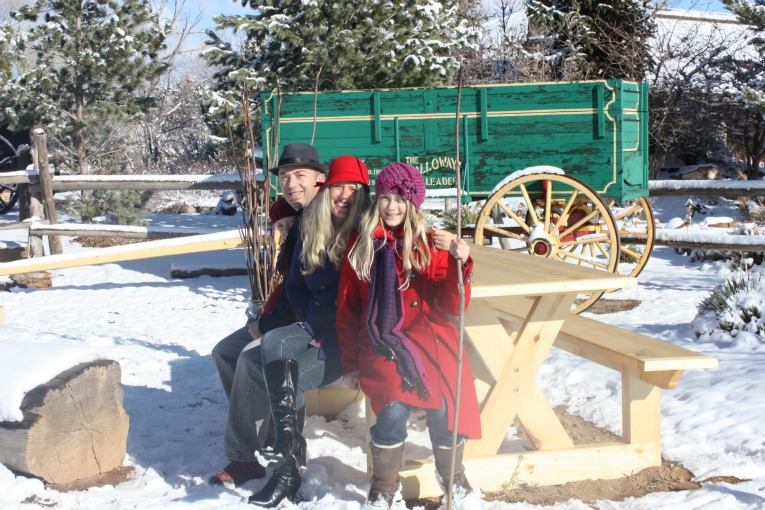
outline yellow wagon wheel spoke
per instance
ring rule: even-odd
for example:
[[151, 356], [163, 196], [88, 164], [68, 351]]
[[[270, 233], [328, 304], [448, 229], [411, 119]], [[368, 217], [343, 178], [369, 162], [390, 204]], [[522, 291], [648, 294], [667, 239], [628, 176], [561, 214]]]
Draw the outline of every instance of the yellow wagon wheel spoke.
[[508, 216], [519, 224], [526, 232], [526, 233], [530, 233], [530, 229], [524, 220], [523, 220], [513, 211], [505, 204], [500, 201], [497, 205], [498, 205], [505, 211]]
[[616, 204], [614, 200], [609, 201], [608, 206], [612, 213], [618, 229], [620, 240], [620, 260], [617, 270], [620, 274], [635, 277], [642, 271], [647, 262], [654, 245], [655, 237], [655, 227], [654, 216], [648, 199], [642, 198], [622, 204]]
[[[474, 241], [478, 244], [488, 244], [499, 247], [502, 239], [508, 249], [610, 272], [616, 271], [621, 251], [617, 227], [610, 210], [593, 189], [577, 179], [559, 173], [539, 173], [523, 175], [511, 180], [487, 198], [476, 223]], [[575, 305], [577, 313], [583, 311], [597, 300], [603, 293], [598, 293], [579, 296]]]

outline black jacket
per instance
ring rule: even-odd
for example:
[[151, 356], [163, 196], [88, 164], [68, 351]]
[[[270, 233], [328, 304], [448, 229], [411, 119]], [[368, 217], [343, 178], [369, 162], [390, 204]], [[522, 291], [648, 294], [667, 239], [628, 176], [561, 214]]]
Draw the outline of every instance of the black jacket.
[[[259, 318], [258, 327], [262, 335], [273, 329], [296, 323], [296, 319], [289, 302], [286, 292], [282, 292], [277, 303], [275, 310]], [[302, 222], [302, 215], [303, 211], [302, 209], [296, 214], [296, 219], [284, 243], [284, 247], [281, 251], [277, 259], [277, 270], [281, 273], [285, 275], [289, 274], [290, 269], [296, 244], [299, 239]]]

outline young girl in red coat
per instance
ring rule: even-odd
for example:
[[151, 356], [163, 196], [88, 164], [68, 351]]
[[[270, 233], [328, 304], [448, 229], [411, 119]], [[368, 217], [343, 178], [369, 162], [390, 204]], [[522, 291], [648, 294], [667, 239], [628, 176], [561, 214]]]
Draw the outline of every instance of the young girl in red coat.
[[[435, 249], [426, 221], [419, 209], [425, 199], [425, 187], [421, 174], [414, 166], [394, 162], [382, 169], [375, 183], [376, 202], [362, 218], [356, 238], [351, 239], [347, 255], [341, 267], [336, 325], [345, 384], [353, 388], [361, 388], [370, 400], [378, 421], [371, 429], [373, 464], [373, 475], [367, 503], [389, 508], [399, 488], [399, 470], [402, 463], [409, 413], [412, 408], [425, 408], [438, 477], [443, 484], [450, 474], [457, 373], [458, 331], [446, 314], [459, 315], [458, 266], [464, 275], [466, 304], [469, 300], [472, 263], [467, 242], [453, 239], [448, 252]], [[465, 494], [472, 490], [465, 476], [462, 458], [465, 438], [480, 438], [480, 415], [472, 374], [464, 353], [455, 472], [453, 481], [454, 495]]]

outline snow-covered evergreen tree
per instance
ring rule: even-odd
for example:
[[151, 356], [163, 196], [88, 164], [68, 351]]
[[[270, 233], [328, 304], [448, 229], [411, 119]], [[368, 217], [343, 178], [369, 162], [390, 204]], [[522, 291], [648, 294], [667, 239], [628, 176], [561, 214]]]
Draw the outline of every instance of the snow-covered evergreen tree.
[[748, 25], [752, 35], [751, 43], [759, 52], [759, 61], [753, 59], [751, 63], [752, 67], [749, 82], [742, 85], [742, 93], [746, 100], [765, 111], [765, 0], [755, 0], [754, 4], [746, 0], [722, 0], [728, 9], [737, 15], [742, 23]]
[[473, 44], [474, 35], [460, 19], [456, 2], [449, 0], [404, 0], [393, 2], [385, 0], [357, 0], [342, 2], [323, 0], [246, 0], [254, 13], [242, 16], [216, 16], [217, 30], [231, 30], [246, 37], [242, 48], [235, 48], [210, 31], [210, 47], [203, 55], [216, 70], [215, 78], [219, 81], [211, 102], [213, 114], [235, 110], [241, 102], [240, 87], [244, 84], [252, 90], [262, 89], [287, 91], [330, 90], [390, 87], [430, 86], [450, 84], [459, 61], [454, 56], [459, 49]]
[[[85, 138], [86, 130], [100, 125], [105, 128], [107, 118], [112, 122], [140, 114], [153, 104], [153, 99], [142, 92], [148, 80], [163, 72], [166, 65], [158, 57], [165, 44], [166, 26], [160, 21], [149, 0], [38, 0], [15, 11], [13, 18], [23, 24], [13, 28], [9, 22], [3, 25], [4, 41], [13, 57], [16, 72], [5, 76], [0, 84], [1, 107], [0, 122], [15, 128], [44, 124], [74, 155], [80, 173], [87, 173], [88, 148]], [[22, 62], [25, 57], [29, 59], [30, 52], [32, 61]]]
[[569, 0], [529, 0], [527, 5], [528, 31], [526, 40], [521, 42], [522, 49], [521, 53], [537, 64], [531, 67], [536, 68], [538, 75], [533, 80], [576, 80], [584, 77], [585, 61], [584, 47], [587, 29], [581, 15]]
[[531, 35], [545, 38], [546, 59], [553, 62], [561, 69], [568, 69], [567, 74], [559, 73], [559, 79], [577, 78], [571, 67], [578, 70], [581, 77], [598, 78], [621, 78], [638, 81], [643, 80], [648, 62], [648, 42], [654, 31], [654, 24], [651, 11], [655, 2], [648, 0], [614, 0], [607, 2], [596, 0], [529, 0], [528, 11]]

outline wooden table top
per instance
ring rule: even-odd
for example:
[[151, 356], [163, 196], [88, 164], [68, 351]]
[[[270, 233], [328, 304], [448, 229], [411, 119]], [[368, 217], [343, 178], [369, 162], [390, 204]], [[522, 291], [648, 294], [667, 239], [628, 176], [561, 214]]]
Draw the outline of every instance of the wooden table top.
[[517, 295], [530, 296], [568, 292], [590, 292], [633, 287], [637, 286], [636, 278], [539, 257], [485, 246], [471, 245], [470, 251], [475, 263], [471, 286], [471, 297], [488, 297]]

